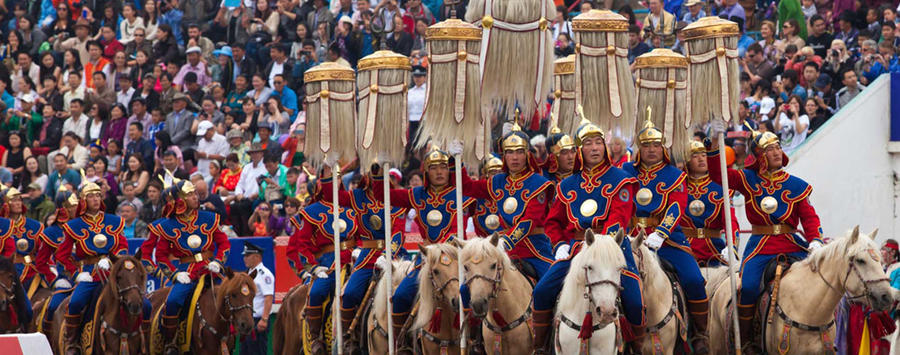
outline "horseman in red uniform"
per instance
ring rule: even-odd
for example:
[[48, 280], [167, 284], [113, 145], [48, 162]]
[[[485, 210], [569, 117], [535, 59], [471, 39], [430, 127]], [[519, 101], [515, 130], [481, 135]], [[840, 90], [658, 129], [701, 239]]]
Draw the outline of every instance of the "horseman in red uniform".
[[[472, 216], [472, 220], [475, 228], [476, 235], [483, 237], [489, 236], [496, 232], [500, 231], [502, 227], [498, 214], [497, 205], [492, 199], [477, 199], [475, 205], [475, 210]], [[486, 160], [482, 169], [482, 179], [488, 179], [492, 176], [502, 172], [503, 170], [503, 163], [501, 159], [495, 156], [492, 156]]]
[[[695, 258], [701, 267], [712, 267], [727, 264], [726, 240], [722, 238], [725, 228], [725, 215], [729, 216], [733, 232], [737, 235], [738, 225], [734, 210], [724, 211], [722, 191], [722, 186], [711, 180], [708, 171], [705, 145], [697, 141], [691, 141], [689, 160], [685, 164], [685, 169], [688, 175], [685, 186], [688, 200], [685, 218], [680, 219], [682, 231], [689, 241]], [[737, 243], [736, 238], [732, 236], [733, 240]]]

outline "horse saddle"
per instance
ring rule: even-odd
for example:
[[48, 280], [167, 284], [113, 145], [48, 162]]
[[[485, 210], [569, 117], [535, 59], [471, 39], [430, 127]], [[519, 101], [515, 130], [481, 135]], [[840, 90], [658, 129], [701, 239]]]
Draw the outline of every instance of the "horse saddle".
[[773, 281], [775, 281], [777, 269], [780, 263], [782, 267], [781, 276], [787, 273], [788, 269], [792, 266], [792, 264], [801, 260], [802, 259], [784, 254], [780, 254], [768, 262], [764, 270], [763, 276], [761, 280], [760, 290], [771, 291]]
[[533, 265], [520, 259], [513, 259], [512, 262], [516, 269], [529, 281], [530, 285], [533, 289], [536, 283], [539, 278], [536, 270]]

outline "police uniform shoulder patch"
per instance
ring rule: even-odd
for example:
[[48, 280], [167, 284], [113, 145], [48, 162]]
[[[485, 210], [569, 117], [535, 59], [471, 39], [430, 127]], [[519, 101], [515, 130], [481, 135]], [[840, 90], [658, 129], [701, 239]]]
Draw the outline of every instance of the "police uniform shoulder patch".
[[630, 192], [626, 189], [622, 189], [619, 194], [619, 198], [621, 201], [626, 202], [630, 201]]
[[270, 276], [266, 276], [264, 280], [265, 283], [267, 284], [271, 284], [272, 282], [272, 280]]

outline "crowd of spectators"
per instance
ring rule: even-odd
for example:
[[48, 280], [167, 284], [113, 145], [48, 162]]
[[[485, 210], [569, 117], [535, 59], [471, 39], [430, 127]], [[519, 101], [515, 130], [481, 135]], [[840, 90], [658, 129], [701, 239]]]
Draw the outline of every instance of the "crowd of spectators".
[[[104, 191], [106, 209], [125, 218], [127, 237], [145, 237], [146, 224], [160, 217], [162, 188], [174, 179], [191, 179], [198, 189], [202, 208], [217, 213], [235, 236], [278, 236], [292, 233], [294, 226], [286, 221], [308, 202], [311, 174], [303, 156], [305, 123], [303, 72], [327, 60], [354, 68], [360, 59], [383, 47], [410, 57], [413, 67], [408, 106], [411, 132], [416, 130], [424, 107], [428, 61], [424, 39], [425, 28], [450, 16], [440, 0], [274, 0], [145, 0], [117, 2], [98, 0], [10, 0], [0, 3], [0, 158], [0, 183], [18, 188], [28, 193], [29, 215], [47, 223], [55, 194], [62, 187], [76, 188], [84, 181], [95, 181]], [[681, 29], [705, 15], [721, 16], [740, 23], [741, 118], [754, 129], [778, 132], [786, 152], [794, 149], [881, 74], [900, 70], [897, 4], [868, 1], [814, 0], [702, 1], [556, 0], [557, 11], [551, 25], [558, 58], [574, 53], [571, 18], [593, 8], [614, 9], [630, 21], [629, 60], [658, 47], [682, 51]], [[405, 163], [390, 173], [398, 184], [409, 187], [423, 184], [419, 168], [420, 151], [410, 149]], [[746, 154], [746, 127], [736, 124], [728, 142], [739, 156]], [[617, 156], [623, 156], [628, 137], [612, 139]], [[344, 182], [350, 188], [359, 182], [360, 174], [348, 173]], [[539, 159], [547, 155], [539, 137], [535, 138]], [[455, 5], [457, 17], [464, 17], [466, 1]], [[546, 126], [532, 125], [528, 131], [537, 137]], [[537, 112], [538, 123], [546, 123], [547, 112]], [[416, 231], [410, 215], [405, 229]]]

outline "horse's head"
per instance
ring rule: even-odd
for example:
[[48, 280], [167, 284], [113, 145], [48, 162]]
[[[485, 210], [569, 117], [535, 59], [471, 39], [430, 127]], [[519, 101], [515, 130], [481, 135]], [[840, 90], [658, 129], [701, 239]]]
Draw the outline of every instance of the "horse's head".
[[601, 324], [607, 324], [614, 321], [618, 316], [616, 301], [619, 294], [622, 270], [627, 266], [619, 244], [625, 239], [624, 233], [620, 229], [614, 236], [596, 235], [588, 229], [585, 233], [583, 249], [572, 260], [569, 272], [566, 278], [567, 283], [572, 281], [577, 285], [584, 285], [582, 291], [590, 303], [589, 308], [599, 316]]
[[241, 335], [249, 335], [254, 328], [255, 324], [253, 317], [253, 302], [256, 292], [256, 287], [254, 282], [255, 272], [250, 275], [240, 272], [233, 272], [230, 268], [226, 267], [224, 271], [225, 279], [218, 290], [219, 294], [217, 296], [219, 313], [224, 319], [228, 320]]
[[470, 293], [470, 302], [474, 315], [479, 318], [483, 318], [492, 307], [500, 288], [500, 284], [503, 278], [503, 271], [514, 270], [509, 258], [499, 244], [499, 234], [495, 233], [491, 238], [480, 238], [461, 243], [463, 246], [460, 257], [464, 266], [466, 283]]
[[11, 260], [0, 256], [0, 312], [6, 311], [10, 306], [16, 304], [17, 286], [18, 280], [14, 265]]
[[130, 314], [134, 316], [141, 314], [143, 310], [144, 294], [146, 286], [146, 272], [137, 258], [125, 255], [121, 256], [110, 255], [110, 260], [113, 265], [110, 273], [109, 282], [113, 291], [117, 294], [121, 306]]
[[[863, 299], [873, 308], [877, 310], [889, 310], [894, 300], [890, 280], [885, 273], [882, 263], [878, 245], [873, 241], [877, 233], [877, 229], [868, 235], [859, 232], [858, 225], [850, 233], [850, 235], [814, 252], [810, 257], [813, 266], [823, 272], [830, 265], [843, 265], [845, 270], [841, 275], [846, 293], [853, 299]], [[842, 263], [837, 262], [841, 257], [846, 261]]]
[[419, 250], [422, 255], [423, 261], [422, 268], [420, 272], [420, 300], [429, 300], [426, 302], [444, 302], [452, 305], [454, 309], [458, 307], [459, 303], [458, 253], [457, 248], [448, 244], [434, 244], [427, 246], [419, 244]]

